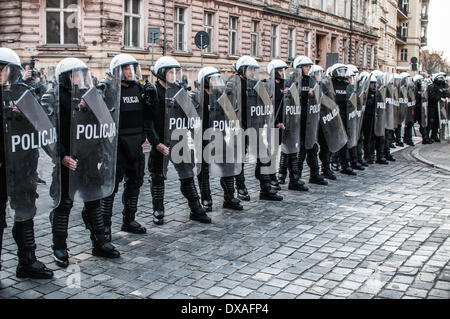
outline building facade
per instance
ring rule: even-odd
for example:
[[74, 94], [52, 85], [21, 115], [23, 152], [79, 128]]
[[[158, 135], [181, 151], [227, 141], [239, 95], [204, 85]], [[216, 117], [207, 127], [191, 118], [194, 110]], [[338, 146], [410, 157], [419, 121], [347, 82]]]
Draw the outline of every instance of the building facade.
[[[421, 70], [420, 61], [420, 51], [422, 47], [427, 45], [428, 5], [429, 7], [429, 0], [398, 0], [397, 17], [397, 71], [401, 72], [406, 71], [416, 75]], [[417, 69], [413, 70], [413, 60], [417, 58]]]
[[[46, 68], [51, 72], [56, 62], [66, 57], [77, 57], [86, 62], [96, 77], [102, 78], [113, 56], [120, 53], [131, 53], [141, 64], [145, 79], [151, 80], [150, 65], [163, 54], [175, 57], [185, 69], [191, 83], [202, 64], [213, 66], [224, 72], [232, 72], [232, 64], [242, 55], [253, 55], [264, 68], [271, 59], [278, 58], [290, 63], [297, 55], [308, 55], [315, 63], [325, 67], [332, 61], [355, 64], [362, 70], [372, 70], [381, 66], [392, 67], [391, 56], [385, 53], [394, 51], [389, 44], [393, 37], [391, 10], [396, 1], [391, 0], [274, 0], [107, 0], [1, 0], [0, 13], [0, 45], [12, 48], [18, 52], [22, 60], [37, 59], [37, 68]], [[194, 43], [194, 36], [200, 31], [206, 31], [211, 38], [210, 45], [201, 51]]]

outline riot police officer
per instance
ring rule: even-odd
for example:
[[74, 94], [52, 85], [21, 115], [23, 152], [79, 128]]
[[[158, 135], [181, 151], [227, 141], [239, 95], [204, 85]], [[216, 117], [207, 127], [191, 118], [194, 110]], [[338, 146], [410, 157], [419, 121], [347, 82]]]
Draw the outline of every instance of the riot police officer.
[[[300, 143], [299, 128], [301, 117], [301, 106], [296, 104], [297, 99], [291, 95], [295, 94], [299, 97], [298, 83], [295, 74], [291, 74], [288, 79], [286, 72], [288, 67], [284, 61], [276, 59], [271, 61], [267, 66], [267, 72], [271, 77], [271, 81], [275, 81], [275, 90], [274, 101], [276, 118], [275, 119], [275, 127], [279, 129], [279, 143], [281, 146], [281, 156], [279, 168], [279, 183], [284, 184], [288, 169], [289, 171], [289, 179], [288, 190], [307, 191], [309, 190], [300, 179], [300, 174], [297, 155], [299, 150]], [[272, 177], [272, 187], [279, 185], [276, 182], [275, 184]], [[286, 110], [289, 105], [290, 111]], [[294, 86], [290, 87], [293, 83]], [[294, 91], [291, 91], [292, 87]]]
[[[236, 74], [229, 79], [227, 83], [227, 91], [231, 94], [240, 94], [236, 91], [241, 89], [242, 108], [241, 117], [243, 130], [254, 127], [251, 125], [259, 120], [250, 118], [249, 114], [251, 105], [249, 103], [257, 104], [257, 94], [254, 87], [258, 84], [256, 73], [260, 66], [253, 57], [247, 56], [241, 56], [233, 66]], [[260, 200], [266, 200], [279, 201], [284, 200], [282, 196], [278, 195], [276, 190], [271, 187], [271, 182], [270, 175], [261, 170], [271, 166], [272, 162], [263, 163], [258, 155], [255, 171], [255, 176], [260, 182]], [[249, 201], [250, 197], [245, 185], [244, 170], [244, 164], [242, 164], [242, 169], [240, 174], [236, 175], [235, 180], [239, 199]], [[259, 122], [259, 126], [273, 124]], [[248, 142], [246, 139], [245, 147], [248, 151]], [[257, 131], [258, 139], [263, 138]], [[261, 117], [261, 121], [265, 121], [268, 119]]]
[[[165, 56], [158, 59], [155, 64], [151, 69], [152, 73], [157, 77], [156, 85], [156, 96], [153, 103], [154, 113], [153, 124], [154, 122], [154, 129], [148, 131], [148, 138], [152, 146], [148, 166], [151, 178], [151, 190], [153, 206], [153, 222], [158, 225], [164, 224], [164, 206], [165, 172], [168, 159], [163, 158], [169, 154], [169, 148], [164, 144], [166, 140], [169, 140], [170, 136], [165, 136], [165, 130], [168, 123], [165, 115], [166, 111], [166, 92], [168, 85], [182, 87], [176, 80], [174, 72], [182, 69], [177, 60], [171, 57]], [[189, 219], [203, 223], [211, 223], [211, 218], [206, 214], [206, 210], [202, 207], [193, 177], [189, 177], [179, 176], [181, 192], [187, 200], [191, 211]]]
[[305, 56], [298, 56], [294, 61], [293, 65], [294, 69], [300, 68], [302, 72], [301, 89], [301, 114], [300, 137], [301, 138], [300, 149], [298, 156], [300, 176], [303, 169], [305, 158], [310, 170], [310, 176], [309, 183], [320, 185], [328, 185], [328, 183], [325, 179], [319, 172], [318, 154], [319, 148], [316, 142], [311, 149], [306, 149], [306, 140], [311, 133], [306, 130], [307, 118], [310, 113], [308, 109], [308, 103], [309, 99], [312, 94], [312, 89], [310, 85], [311, 80], [309, 74], [312, 64], [313, 66], [312, 60]]
[[[339, 107], [339, 112], [345, 128], [347, 129], [347, 87], [349, 83], [346, 79], [347, 70], [347, 66], [339, 63], [332, 66], [331, 73], [332, 82], [336, 98], [336, 103]], [[357, 175], [350, 166], [349, 162], [350, 162], [348, 149], [346, 144], [339, 152], [339, 154], [341, 169], [341, 173], [348, 175], [356, 176]]]
[[[74, 192], [77, 186], [83, 187], [75, 184], [86, 178], [91, 181], [84, 186], [88, 188], [85, 193], [98, 193], [100, 185], [93, 185], [93, 181], [101, 176], [97, 171], [97, 159], [105, 150], [98, 146], [102, 144], [88, 144], [95, 158], [91, 161], [90, 156], [79, 159], [72, 155], [76, 151], [70, 148], [75, 145], [74, 138], [71, 134], [72, 125], [77, 125], [73, 114], [80, 112], [84, 120], [90, 119], [91, 113], [86, 106], [85, 100], [80, 98], [78, 91], [90, 84], [93, 89], [88, 68], [84, 62], [76, 58], [66, 58], [58, 63], [55, 73], [57, 84], [56, 88], [47, 92], [44, 96], [46, 100], [56, 100], [50, 96], [55, 94], [55, 90], [59, 90], [60, 128], [59, 145], [62, 168], [61, 169], [61, 202], [50, 214], [53, 238], [53, 254], [56, 264], [61, 267], [67, 267], [69, 263], [68, 247], [66, 241], [68, 234], [69, 215], [73, 206]], [[85, 200], [82, 215], [86, 228], [90, 230], [93, 247], [92, 255], [108, 258], [119, 258], [120, 254], [105, 236], [105, 226], [100, 204], [101, 194], [95, 200]], [[96, 90], [91, 92], [99, 94]], [[91, 176], [95, 170], [96, 174]], [[95, 150], [96, 146], [100, 149]]]
[[427, 122], [426, 106], [424, 107], [424, 102], [427, 106], [428, 100], [428, 93], [427, 89], [426, 84], [422, 75], [417, 75], [413, 77], [413, 81], [415, 85], [415, 94], [416, 102], [414, 110], [414, 124], [415, 122], [419, 123], [419, 131], [422, 137], [422, 144], [430, 144], [429, 139], [426, 135], [426, 120]]
[[431, 140], [435, 142], [440, 142], [438, 135], [441, 124], [439, 123], [440, 113], [439, 103], [447, 101], [448, 95], [448, 91], [446, 91], [446, 86], [445, 73], [439, 73], [433, 74], [432, 79], [433, 83], [429, 87], [428, 115], [428, 129], [427, 136], [431, 131]]
[[[223, 154], [218, 154], [217, 148], [214, 156], [209, 157], [205, 150], [207, 144], [207, 140], [203, 139], [202, 151], [204, 152], [200, 174], [197, 176], [203, 205], [207, 211], [212, 211], [212, 200], [210, 186], [210, 173], [214, 176], [220, 177], [220, 184], [224, 192], [224, 197], [223, 208], [235, 210], [243, 210], [240, 200], [235, 197], [235, 190], [234, 181], [235, 175], [242, 169], [241, 160], [238, 156], [236, 146], [236, 138], [239, 138], [240, 130], [239, 125], [240, 101], [228, 101], [228, 104], [222, 100], [226, 98], [225, 83], [221, 74], [215, 67], [204, 67], [198, 73], [197, 78], [198, 90], [195, 92], [198, 103], [202, 104], [203, 112], [203, 134], [209, 133], [209, 130], [215, 130], [221, 133], [222, 140], [214, 140], [215, 144], [222, 143], [222, 150]], [[233, 163], [230, 163], [225, 160], [217, 163], [215, 160], [220, 157], [222, 160], [228, 156], [231, 152], [233, 155]]]
[[[116, 95], [120, 92], [119, 138], [118, 144], [115, 183], [115, 188], [111, 195], [101, 200], [101, 208], [104, 220], [107, 239], [111, 241], [111, 221], [114, 199], [121, 181], [125, 179], [122, 201], [124, 208], [122, 212], [123, 218], [122, 231], [138, 234], [145, 234], [147, 230], [135, 220], [140, 189], [143, 183], [145, 159], [142, 147], [146, 137], [144, 128], [152, 119], [150, 100], [155, 96], [156, 90], [150, 83], [145, 87], [138, 82], [141, 78], [141, 72], [139, 64], [134, 57], [128, 54], [119, 54], [112, 59], [109, 70], [110, 74], [120, 77], [120, 88], [108, 78], [99, 85], [108, 101], [109, 96]], [[110, 98], [115, 103], [116, 97]]]
[[[36, 213], [37, 186], [34, 174], [38, 159], [35, 155], [37, 150], [13, 150], [9, 148], [9, 130], [25, 133], [34, 130], [14, 103], [22, 96], [17, 94], [31, 93], [30, 89], [24, 84], [19, 83], [19, 79], [23, 72], [19, 56], [12, 50], [8, 48], [0, 48], [0, 121], [1, 125], [0, 134], [0, 271], [1, 269], [1, 256], [4, 228], [6, 228], [6, 204], [9, 195], [11, 208], [14, 212], [14, 223], [12, 231], [13, 237], [17, 245], [18, 265], [16, 271], [16, 277], [23, 278], [48, 279], [53, 278], [53, 272], [46, 267], [42, 262], [38, 261], [35, 254], [36, 248], [34, 226], [34, 217]], [[9, 128], [4, 134], [4, 121], [8, 122]], [[15, 163], [11, 162], [19, 158], [11, 154], [20, 154], [21, 159]], [[14, 173], [8, 176], [10, 172]]]
[[[376, 128], [375, 120], [377, 108], [377, 101], [379, 101], [379, 92], [377, 92], [377, 85], [378, 81], [377, 76], [380, 76], [381, 72], [379, 71], [371, 73], [369, 81], [369, 88], [366, 108], [363, 121], [364, 145], [364, 156], [368, 164], [375, 164], [375, 148], [376, 150], [376, 162], [379, 164], [388, 164], [387, 160], [384, 157], [384, 136], [378, 136], [375, 134]], [[380, 127], [385, 131], [385, 124], [383, 123]]]

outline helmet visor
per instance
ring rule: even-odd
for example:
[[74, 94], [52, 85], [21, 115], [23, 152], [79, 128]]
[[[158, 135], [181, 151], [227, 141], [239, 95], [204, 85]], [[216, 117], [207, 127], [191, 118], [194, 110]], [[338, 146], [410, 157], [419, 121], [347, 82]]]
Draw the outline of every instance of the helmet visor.
[[80, 89], [87, 89], [93, 86], [93, 83], [90, 71], [87, 69], [77, 69], [79, 70], [74, 70], [69, 73], [70, 79], [73, 86], [77, 86]]
[[165, 71], [165, 78], [167, 83], [170, 84], [182, 83], [183, 81], [183, 72], [181, 68], [167, 68]]
[[126, 64], [128, 65], [123, 65], [121, 66], [122, 74], [122, 80], [125, 81], [141, 81], [142, 79], [142, 75], [141, 68], [139, 64]]

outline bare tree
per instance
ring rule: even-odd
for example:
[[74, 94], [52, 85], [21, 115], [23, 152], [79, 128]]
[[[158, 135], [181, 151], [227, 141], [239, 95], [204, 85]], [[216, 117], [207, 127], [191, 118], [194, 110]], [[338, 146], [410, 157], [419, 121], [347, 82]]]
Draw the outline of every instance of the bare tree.
[[431, 51], [425, 50], [421, 52], [421, 59], [423, 70], [429, 74], [438, 73], [436, 72], [441, 72], [450, 73], [450, 64], [444, 56], [443, 51]]

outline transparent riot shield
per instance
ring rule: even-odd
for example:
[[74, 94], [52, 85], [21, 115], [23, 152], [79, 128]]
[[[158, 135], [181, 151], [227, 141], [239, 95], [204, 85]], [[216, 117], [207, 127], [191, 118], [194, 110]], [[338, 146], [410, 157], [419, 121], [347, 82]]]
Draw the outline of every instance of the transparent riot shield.
[[385, 136], [386, 109], [385, 102], [386, 104], [386, 84], [384, 75], [379, 74], [381, 75], [377, 77], [376, 90], [376, 104], [375, 115], [374, 130], [375, 136]]
[[[278, 142], [278, 131], [274, 127], [274, 118], [275, 118], [273, 101], [274, 93], [274, 80], [269, 76], [265, 76], [262, 72], [251, 78], [249, 76], [246, 80], [247, 118], [247, 128], [244, 135], [249, 138], [248, 148], [248, 152], [250, 163], [258, 159], [263, 163], [267, 163], [274, 159], [274, 154], [276, 154]], [[276, 172], [276, 166], [271, 164], [270, 169], [266, 168], [264, 174], [272, 174]]]
[[358, 142], [358, 125], [357, 106], [358, 102], [356, 88], [352, 83], [347, 86], [347, 97], [346, 95], [347, 103], [347, 133], [348, 139], [347, 146], [349, 149], [355, 147]]
[[[313, 148], [318, 142], [318, 134], [320, 118], [320, 107], [321, 93], [320, 84], [321, 78], [317, 78], [314, 76], [310, 76], [310, 81], [309, 85], [310, 87], [310, 91], [308, 97], [308, 101], [306, 118], [305, 139], [305, 149], [309, 150]], [[322, 77], [319, 73], [316, 77]]]
[[[241, 172], [243, 160], [241, 123], [240, 119], [241, 101], [240, 99], [229, 98], [233, 96], [226, 93], [225, 86], [225, 82], [221, 74], [216, 74], [211, 76], [200, 85], [200, 89], [202, 109], [208, 108], [209, 112], [209, 119], [203, 119], [203, 121], [209, 121], [209, 127], [204, 133], [203, 139], [210, 141], [204, 150], [203, 158], [209, 165], [209, 169], [211, 176], [220, 177], [226, 177], [238, 175]], [[241, 89], [239, 85], [236, 89]]]
[[281, 131], [282, 139], [281, 151], [285, 154], [294, 154], [299, 152], [300, 148], [300, 127], [301, 117], [300, 119], [301, 109], [298, 77], [302, 75], [297, 70], [288, 70], [289, 75], [284, 83], [283, 100], [284, 101], [282, 110], [283, 114], [282, 118], [285, 130]]
[[440, 123], [439, 129], [439, 133], [440, 141], [448, 140], [449, 138], [448, 116], [447, 107], [447, 103], [440, 100], [438, 103], [439, 124]]
[[399, 85], [399, 104], [398, 123], [396, 124], [400, 125], [404, 123], [405, 121], [406, 115], [408, 108], [408, 92], [406, 84], [401, 81]]
[[422, 128], [423, 127], [427, 127], [428, 125], [428, 84], [424, 81], [422, 81], [422, 96], [421, 115], [421, 119], [420, 119]]
[[116, 72], [106, 95], [102, 95], [92, 82], [90, 74], [87, 70], [74, 70], [71, 74], [71, 81], [72, 85], [71, 102], [70, 153], [70, 157], [78, 162], [75, 171], [70, 170], [69, 177], [69, 195], [73, 201], [77, 197], [86, 202], [101, 199], [108, 196], [113, 192], [115, 184], [116, 162], [120, 105], [120, 71]]
[[201, 172], [202, 154], [202, 122], [203, 112], [202, 105], [195, 102], [193, 97], [181, 84], [181, 70], [173, 69], [169, 72], [177, 73], [173, 76], [169, 76], [174, 82], [167, 82], [166, 95], [165, 126], [165, 145], [170, 148], [169, 156], [165, 158], [164, 167], [164, 173], [167, 177], [167, 168], [169, 160], [173, 165], [178, 174], [179, 179], [186, 179], [197, 175]]
[[59, 130], [59, 105], [57, 92], [52, 95], [51, 99], [46, 99], [47, 103], [52, 103], [51, 107], [44, 107], [37, 95], [30, 90], [28, 86], [17, 83], [20, 73], [18, 67], [13, 65], [7, 65], [3, 68], [0, 80], [1, 88], [2, 127], [4, 138], [4, 156], [0, 156], [0, 166], [4, 165], [7, 183], [6, 188], [12, 213], [15, 221], [26, 221], [41, 213], [46, 214], [59, 204], [61, 195], [60, 178], [60, 162], [57, 145]]
[[386, 91], [386, 117], [385, 128], [389, 130], [394, 130], [395, 128], [395, 117], [394, 113], [395, 105], [395, 94], [394, 79], [392, 74], [387, 74], [386, 80], [387, 84]]
[[347, 134], [341, 118], [339, 115], [339, 109], [335, 101], [334, 91], [331, 79], [327, 77], [321, 82], [322, 94], [321, 99], [320, 120], [320, 124], [329, 149], [333, 153], [337, 152], [345, 146], [348, 140]]
[[413, 124], [414, 122], [414, 111], [416, 102], [415, 91], [415, 87], [414, 83], [410, 77], [408, 78], [407, 79], [407, 86], [408, 102], [405, 121], [406, 124]]
[[357, 88], [358, 96], [357, 112], [358, 124], [358, 141], [362, 130], [363, 119], [367, 101], [367, 98], [369, 86], [369, 77], [365, 76], [358, 81], [358, 90]]

